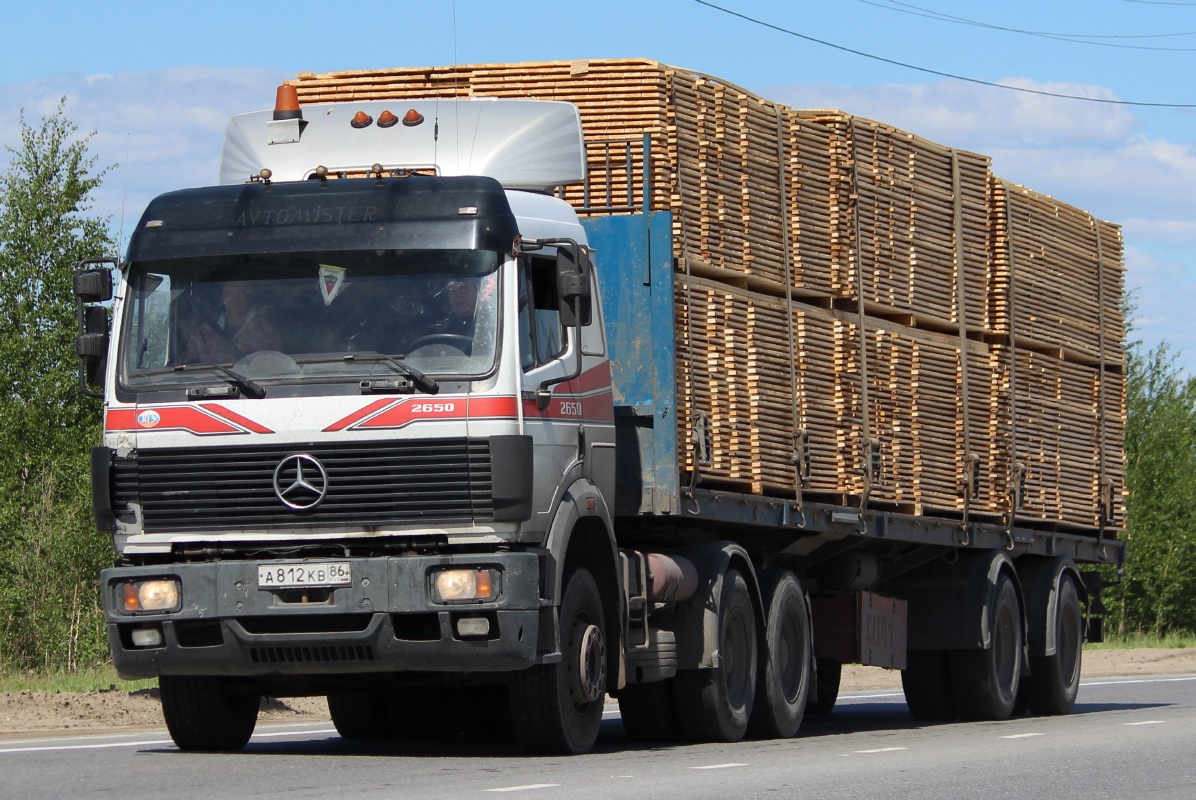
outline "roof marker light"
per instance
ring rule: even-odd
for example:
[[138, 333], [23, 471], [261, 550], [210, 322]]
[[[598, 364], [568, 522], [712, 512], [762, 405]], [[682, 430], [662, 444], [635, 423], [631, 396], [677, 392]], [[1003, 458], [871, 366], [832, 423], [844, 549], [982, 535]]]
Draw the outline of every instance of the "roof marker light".
[[367, 127], [373, 122], [373, 118], [364, 111], [358, 111], [354, 116], [351, 122], [352, 127], [360, 129]]
[[383, 110], [378, 118], [378, 126], [382, 128], [388, 128], [394, 126], [398, 121], [398, 117], [388, 110]]
[[276, 89], [276, 102], [273, 114], [273, 120], [302, 119], [302, 114], [298, 100], [296, 86], [283, 84]]
[[409, 127], [413, 127], [421, 124], [424, 120], [424, 116], [412, 108], [407, 111], [403, 118], [403, 125]]

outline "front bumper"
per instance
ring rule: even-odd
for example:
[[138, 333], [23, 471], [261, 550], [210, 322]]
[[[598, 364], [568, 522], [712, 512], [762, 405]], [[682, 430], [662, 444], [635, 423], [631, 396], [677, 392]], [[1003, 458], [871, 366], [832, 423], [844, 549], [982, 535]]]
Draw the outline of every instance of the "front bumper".
[[[226, 675], [249, 676], [346, 674], [409, 671], [482, 672], [517, 670], [535, 664], [540, 606], [538, 557], [532, 553], [498, 553], [461, 556], [422, 556], [336, 559], [351, 562], [352, 585], [308, 593], [258, 588], [257, 566], [267, 561], [226, 561], [105, 569], [101, 574], [108, 638], [115, 666], [122, 679], [136, 679], [167, 675]], [[493, 567], [501, 572], [502, 594], [492, 602], [445, 604], [431, 602], [427, 588], [430, 571], [444, 567]], [[118, 585], [132, 578], [170, 578], [181, 582], [181, 610], [168, 613], [125, 614], [118, 607]], [[459, 636], [457, 625], [462, 618], [487, 618], [489, 631], [483, 636]], [[161, 630], [161, 644], [138, 647], [132, 634], [140, 629]]]

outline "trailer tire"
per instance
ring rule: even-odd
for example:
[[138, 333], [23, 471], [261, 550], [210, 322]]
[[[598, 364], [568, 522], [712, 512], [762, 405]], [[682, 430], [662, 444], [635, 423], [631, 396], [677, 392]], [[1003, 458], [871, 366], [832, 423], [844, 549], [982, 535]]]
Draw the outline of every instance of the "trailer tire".
[[747, 582], [738, 570], [730, 569], [723, 575], [718, 617], [718, 666], [708, 669], [679, 671], [674, 679], [676, 705], [684, 736], [697, 741], [726, 742], [740, 741], [746, 733], [754, 702], [758, 656], [755, 613]]
[[586, 568], [576, 568], [565, 575], [563, 595], [559, 613], [561, 658], [557, 663], [537, 665], [514, 674], [510, 687], [512, 719], [517, 737], [528, 751], [539, 754], [577, 754], [590, 750], [596, 740], [602, 718], [606, 688], [606, 623], [599, 591], [591, 573]]
[[674, 696], [672, 678], [657, 682], [627, 685], [621, 691], [618, 699], [621, 716], [626, 734], [633, 741], [644, 743], [669, 743], [678, 741], [681, 737], [681, 728]]
[[164, 718], [172, 740], [182, 751], [233, 752], [241, 750], [248, 742], [255, 728], [260, 700], [258, 693], [232, 691], [227, 679], [215, 676], [184, 676], [164, 675], [159, 677], [159, 689]]
[[1052, 656], [1031, 657], [1031, 673], [1024, 678], [1023, 696], [1030, 714], [1063, 715], [1070, 713], [1075, 703], [1079, 688], [1084, 630], [1083, 613], [1078, 590], [1072, 577], [1065, 574], [1060, 577], [1058, 601], [1054, 623], [1056, 651]]
[[909, 651], [907, 655], [907, 666], [901, 673], [902, 686], [907, 705], [912, 716], [919, 721], [928, 722], [950, 721], [958, 716], [952, 693], [947, 651], [939, 650]]
[[789, 738], [796, 735], [802, 722], [807, 705], [813, 661], [809, 613], [805, 595], [796, 577], [789, 571], [760, 573], [761, 591], [765, 609], [764, 636], [759, 652], [756, 695], [749, 725], [749, 733], [756, 738]]
[[835, 659], [825, 658], [819, 658], [816, 662], [817, 675], [816, 679], [817, 697], [809, 700], [806, 709], [807, 713], [819, 716], [825, 716], [831, 713], [837, 701], [841, 683], [842, 669], [842, 663]]
[[1017, 701], [1020, 682], [1024, 635], [1021, 610], [1017, 588], [1008, 574], [1000, 573], [992, 593], [990, 625], [991, 641], [988, 649], [950, 650], [950, 667], [953, 697], [960, 715], [969, 720], [1003, 720], [1011, 717]]
[[380, 693], [335, 693], [327, 695], [327, 705], [331, 719], [339, 735], [347, 741], [392, 739], [395, 732], [388, 709], [388, 698]]

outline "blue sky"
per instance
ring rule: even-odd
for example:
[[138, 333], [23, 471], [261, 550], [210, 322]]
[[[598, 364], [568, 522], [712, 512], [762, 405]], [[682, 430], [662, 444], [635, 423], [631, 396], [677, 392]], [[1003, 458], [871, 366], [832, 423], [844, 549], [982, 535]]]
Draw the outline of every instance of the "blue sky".
[[[709, 0], [774, 27], [762, 26], [695, 0], [606, 0], [602, 4], [543, 0], [458, 0], [253, 3], [210, 0], [204, 3], [88, 2], [45, 0], [5, 12], [5, 45], [0, 50], [0, 143], [16, 145], [19, 111], [34, 122], [67, 96], [67, 114], [83, 132], [96, 131], [91, 146], [101, 165], [117, 164], [96, 196], [95, 211], [128, 229], [152, 195], [175, 188], [214, 182], [224, 124], [232, 113], [272, 106], [274, 86], [298, 72], [497, 61], [646, 57], [711, 74], [793, 106], [836, 108], [894, 124], [939, 142], [992, 155], [994, 172], [1125, 225], [1128, 276], [1138, 304], [1135, 336], [1151, 346], [1164, 339], [1183, 352], [1182, 365], [1196, 373], [1196, 212], [1196, 3], [1176, 0], [1007, 0], [999, 5], [931, 0], [836, 0], [816, 3], [769, 0]], [[892, 61], [1002, 85], [1101, 99], [1194, 107], [1166, 108], [1058, 99], [965, 82], [900, 66]], [[850, 53], [815, 40], [885, 59]]]

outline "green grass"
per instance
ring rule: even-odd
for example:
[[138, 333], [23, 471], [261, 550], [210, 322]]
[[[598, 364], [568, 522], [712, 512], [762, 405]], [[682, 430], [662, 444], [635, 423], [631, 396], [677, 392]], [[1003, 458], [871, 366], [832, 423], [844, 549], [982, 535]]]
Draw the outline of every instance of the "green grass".
[[111, 665], [70, 672], [53, 672], [49, 673], [29, 671], [0, 672], [0, 692], [38, 691], [61, 692], [83, 692], [109, 689], [113, 687], [128, 692], [155, 687], [157, 683], [156, 679], [135, 681], [125, 681], [120, 679]]
[[1085, 645], [1088, 649], [1130, 649], [1153, 648], [1179, 649], [1196, 647], [1196, 634], [1182, 632], [1167, 634], [1161, 639], [1150, 634], [1140, 633], [1131, 633], [1121, 637], [1106, 632], [1106, 642]]

